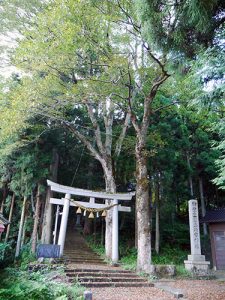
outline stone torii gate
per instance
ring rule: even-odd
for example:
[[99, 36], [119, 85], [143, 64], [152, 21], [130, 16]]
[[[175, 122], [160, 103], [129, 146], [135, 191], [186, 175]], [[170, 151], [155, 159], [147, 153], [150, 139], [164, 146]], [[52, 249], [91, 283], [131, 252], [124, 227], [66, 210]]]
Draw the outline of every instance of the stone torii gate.
[[[127, 201], [131, 199], [135, 194], [134, 192], [130, 193], [114, 193], [98, 192], [90, 190], [82, 189], [61, 185], [51, 181], [47, 179], [47, 183], [50, 187], [51, 191], [64, 194], [66, 196], [60, 199], [54, 198], [50, 198], [50, 204], [56, 204], [57, 206], [55, 225], [54, 239], [54, 243], [56, 243], [56, 233], [58, 220], [59, 210], [59, 205], [63, 205], [63, 209], [61, 223], [59, 233], [58, 241], [57, 243], [60, 247], [60, 256], [64, 255], [63, 254], [66, 234], [68, 218], [69, 210], [70, 206], [80, 206], [88, 208], [107, 210], [110, 205], [113, 205], [112, 210], [113, 210], [112, 217], [112, 259], [113, 263], [117, 263], [119, 258], [118, 244], [119, 240], [118, 215], [118, 211], [125, 212], [131, 212], [131, 207], [122, 206], [118, 204], [118, 200], [123, 200]], [[90, 199], [89, 202], [82, 201], [78, 201], [72, 202], [71, 195], [87, 197]], [[95, 203], [95, 198], [100, 199], [106, 200], [110, 200], [110, 204], [104, 204]]]

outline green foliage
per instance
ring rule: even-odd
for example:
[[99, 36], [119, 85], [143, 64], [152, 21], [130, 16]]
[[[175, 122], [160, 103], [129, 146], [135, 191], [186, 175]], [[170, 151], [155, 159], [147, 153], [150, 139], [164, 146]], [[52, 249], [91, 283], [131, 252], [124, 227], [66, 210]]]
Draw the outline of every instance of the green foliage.
[[122, 257], [121, 260], [120, 260], [124, 268], [130, 270], [136, 270], [137, 256], [137, 249], [133, 248], [131, 248], [129, 252], [126, 256]]
[[193, 279], [193, 276], [190, 272], [185, 269], [184, 264], [180, 265], [176, 265], [176, 276], [179, 277], [184, 278], [188, 278], [192, 277]]
[[[174, 264], [179, 266], [183, 265], [183, 262], [187, 257], [188, 252], [180, 249], [179, 247], [172, 247], [168, 246], [163, 248], [160, 252], [160, 254], [156, 254], [154, 251], [152, 254], [152, 263], [161, 265], [168, 264]], [[125, 269], [135, 270], [136, 268], [137, 255], [137, 251], [135, 248], [131, 248], [124, 257], [122, 257], [120, 261]], [[180, 269], [182, 269], [181, 266]]]
[[[0, 298], [5, 300], [12, 299], [20, 300], [25, 299], [37, 300], [42, 299], [40, 300], [71, 299], [79, 299], [83, 299], [81, 295], [83, 290], [77, 285], [71, 286], [67, 286], [63, 281], [64, 275], [59, 270], [54, 272], [47, 271], [29, 273], [29, 272], [13, 268], [7, 268], [1, 275], [1, 281]], [[61, 282], [54, 282], [54, 277], [61, 278]]]
[[187, 257], [188, 251], [181, 250], [181, 248], [179, 247], [175, 247], [165, 246], [160, 252], [160, 254], [153, 253], [152, 260], [154, 265], [155, 264], [173, 264], [178, 265], [183, 264], [184, 261]]
[[187, 0], [178, 2], [176, 1], [146, 0], [137, 0], [135, 2], [142, 24], [144, 33], [150, 44], [155, 44], [161, 49], [171, 52], [175, 51], [185, 53], [188, 57], [193, 57], [198, 50], [202, 47], [207, 47], [213, 43], [215, 35], [220, 31], [224, 22], [224, 18], [223, 16], [225, 8], [223, 1], [212, 0]]
[[91, 235], [87, 236], [86, 235], [86, 240], [88, 244], [89, 247], [95, 252], [101, 256], [104, 256], [105, 252], [105, 248], [104, 246], [100, 244], [100, 238], [98, 234], [97, 238], [97, 242], [94, 242], [94, 237]]
[[0, 242], [0, 269], [1, 269], [5, 267], [11, 263], [13, 262], [14, 256], [14, 251], [12, 247], [12, 243], [10, 242], [6, 243]]
[[30, 243], [26, 243], [28, 244], [23, 245], [21, 249], [19, 257], [17, 259], [17, 265], [21, 266], [20, 267], [20, 270], [27, 270], [29, 263], [30, 263], [36, 260], [36, 256], [35, 254], [31, 252], [31, 247]]

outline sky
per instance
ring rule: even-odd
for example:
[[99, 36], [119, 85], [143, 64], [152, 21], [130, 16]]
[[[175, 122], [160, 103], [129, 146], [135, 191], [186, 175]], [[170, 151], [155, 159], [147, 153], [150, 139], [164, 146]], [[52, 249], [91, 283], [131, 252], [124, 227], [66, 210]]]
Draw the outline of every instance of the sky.
[[10, 77], [12, 73], [19, 72], [17, 68], [10, 63], [9, 56], [7, 52], [16, 47], [17, 44], [16, 39], [18, 38], [18, 34], [14, 32], [8, 32], [6, 35], [0, 34], [0, 75], [6, 78]]

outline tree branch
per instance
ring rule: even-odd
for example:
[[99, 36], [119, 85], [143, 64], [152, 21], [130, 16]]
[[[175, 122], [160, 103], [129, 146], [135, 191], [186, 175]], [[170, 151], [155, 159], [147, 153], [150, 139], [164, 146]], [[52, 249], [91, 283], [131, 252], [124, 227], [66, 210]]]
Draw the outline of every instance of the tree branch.
[[162, 73], [165, 75], [170, 76], [166, 70], [165, 69], [165, 64], [164, 64], [152, 53], [150, 48], [149, 45], [148, 45], [145, 43], [143, 43], [143, 46], [147, 51], [149, 55], [158, 65], [161, 69]]
[[114, 156], [116, 160], [119, 156], [121, 151], [122, 146], [126, 133], [128, 127], [130, 123], [131, 117], [131, 112], [127, 112], [124, 122], [120, 135], [117, 141], [115, 150], [114, 155]]
[[156, 113], [156, 112], [169, 107], [174, 105], [178, 103], [178, 101], [173, 101], [173, 102], [167, 105], [161, 106], [151, 112], [155, 113]]
[[106, 152], [105, 151], [102, 141], [100, 128], [97, 120], [95, 116], [94, 111], [93, 105], [92, 103], [85, 100], [85, 102], [88, 112], [88, 114], [93, 125], [95, 137], [96, 137], [96, 142], [99, 150], [102, 155]]
[[63, 122], [62, 120], [63, 125], [71, 131], [83, 144], [87, 147], [90, 152], [95, 158], [96, 159], [102, 164], [103, 160], [100, 153], [96, 150], [90, 142], [91, 141], [88, 141], [86, 137], [77, 130], [76, 129], [73, 124], [64, 120]]

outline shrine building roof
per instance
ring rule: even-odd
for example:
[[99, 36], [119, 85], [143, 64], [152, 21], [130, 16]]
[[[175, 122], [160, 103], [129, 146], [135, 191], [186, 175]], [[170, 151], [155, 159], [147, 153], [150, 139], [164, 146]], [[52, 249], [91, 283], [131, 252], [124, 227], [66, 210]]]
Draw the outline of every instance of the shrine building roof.
[[205, 216], [202, 219], [201, 217], [200, 223], [216, 223], [225, 222], [225, 208], [218, 208], [216, 209], [207, 211]]

